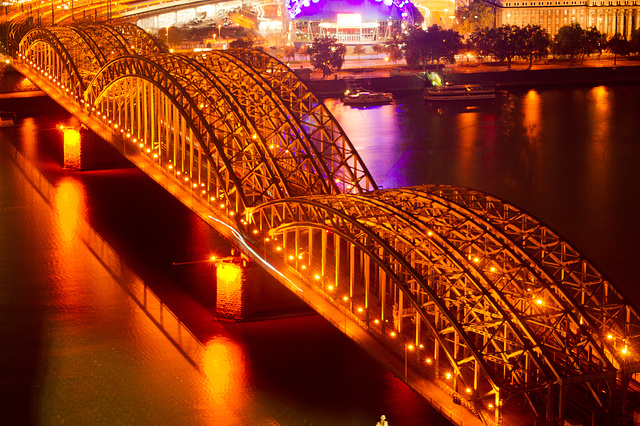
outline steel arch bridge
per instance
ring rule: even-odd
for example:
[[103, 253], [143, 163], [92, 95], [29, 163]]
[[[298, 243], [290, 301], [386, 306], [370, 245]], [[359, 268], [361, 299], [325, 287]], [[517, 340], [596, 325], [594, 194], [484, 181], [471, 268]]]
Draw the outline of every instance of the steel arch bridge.
[[627, 299], [579, 252], [536, 219], [497, 198], [465, 188], [449, 186], [425, 186], [380, 191], [353, 146], [331, 114], [286, 65], [259, 50], [213, 51], [200, 54], [171, 54], [139, 28], [128, 24], [96, 24], [80, 26], [34, 28], [25, 34], [15, 31], [15, 66], [91, 128], [107, 138], [146, 171], [157, 171], [173, 186], [180, 186], [201, 206], [269, 264], [284, 284], [300, 284], [341, 313], [393, 357], [405, 360], [419, 379], [435, 382], [469, 408], [486, 424], [501, 423], [523, 400], [532, 416], [551, 423], [565, 418], [566, 414], [606, 416], [635, 407], [639, 388], [634, 376], [640, 369], [640, 316]]

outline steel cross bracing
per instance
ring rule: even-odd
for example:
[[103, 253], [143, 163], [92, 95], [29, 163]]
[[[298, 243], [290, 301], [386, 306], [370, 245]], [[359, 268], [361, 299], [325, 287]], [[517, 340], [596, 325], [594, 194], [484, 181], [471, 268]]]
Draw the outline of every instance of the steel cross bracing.
[[[269, 202], [249, 211], [248, 223], [280, 242], [283, 261], [291, 260], [299, 271], [319, 271], [318, 290], [330, 298], [345, 294], [351, 307], [366, 307], [361, 315], [363, 326], [382, 339], [388, 339], [383, 326], [391, 319], [393, 332], [401, 343], [397, 351], [410, 344], [432, 357], [434, 375], [441, 378], [452, 377], [452, 387], [464, 395], [467, 389], [478, 410], [483, 411], [482, 400], [491, 397], [497, 406], [520, 392], [542, 419], [553, 415], [539, 410], [549, 391], [555, 388], [566, 396], [570, 386], [583, 382], [582, 397], [586, 394], [606, 410], [615, 391], [616, 371], [638, 361], [628, 348], [637, 346], [638, 317], [635, 311], [587, 261], [543, 225], [511, 206], [484, 194], [456, 187], [421, 187], [373, 192], [360, 196], [310, 197]], [[540, 252], [527, 249], [550, 244], [549, 251], [540, 262]], [[330, 232], [334, 242], [327, 242], [326, 232]], [[566, 276], [566, 281], [558, 282], [557, 275]]]
[[96, 24], [83, 26], [36, 28], [13, 41], [19, 48], [15, 59], [63, 97], [121, 139], [126, 151], [141, 155], [236, 225], [236, 229], [292, 278], [306, 282], [329, 303], [342, 307], [363, 330], [424, 375], [459, 397], [486, 422], [498, 422], [512, 400], [524, 400], [537, 418], [551, 421], [564, 418], [566, 410], [611, 413], [617, 403], [626, 409], [627, 388], [639, 366], [639, 318], [634, 308], [582, 255], [537, 220], [499, 199], [464, 188], [437, 185], [379, 191], [353, 146], [326, 108], [284, 64], [262, 52], [250, 50], [214, 51], [198, 54], [170, 54], [140, 28], [127, 24]]
[[[301, 96], [305, 101], [297, 101], [299, 93], [309, 92], [288, 68], [256, 60], [260, 73], [233, 55], [214, 52], [208, 55], [178, 55], [159, 53], [160, 49], [142, 49], [130, 41], [138, 35], [125, 25], [117, 25], [96, 37], [96, 26], [35, 29], [25, 36], [20, 45], [21, 56], [49, 76], [57, 75], [56, 83], [78, 96], [78, 100], [101, 117], [107, 116], [146, 149], [151, 149], [161, 163], [167, 164], [235, 212], [265, 200], [322, 193], [359, 192], [374, 189], [375, 185], [349, 141], [323, 105], [312, 96]], [[154, 121], [155, 110], [163, 117]], [[50, 61], [55, 61], [55, 68], [49, 69]]]

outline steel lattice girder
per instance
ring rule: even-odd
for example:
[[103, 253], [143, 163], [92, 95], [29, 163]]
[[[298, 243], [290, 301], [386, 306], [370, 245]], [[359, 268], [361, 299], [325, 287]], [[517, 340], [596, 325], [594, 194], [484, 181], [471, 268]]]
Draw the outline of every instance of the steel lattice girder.
[[232, 56], [219, 52], [210, 52], [205, 55], [196, 55], [197, 60], [207, 69], [211, 70], [217, 80], [229, 89], [242, 110], [248, 115], [254, 124], [263, 146], [261, 147], [263, 154], [278, 172], [290, 196], [308, 195], [322, 193], [340, 193], [333, 180], [327, 179], [330, 173], [320, 156], [292, 112], [263, 79]]
[[[157, 55], [152, 59], [171, 74], [184, 87], [214, 133], [218, 145], [205, 145], [202, 140], [197, 141], [207, 150], [208, 156], [213, 159], [224, 158], [217, 163], [223, 163], [225, 168], [229, 167], [230, 173], [238, 178], [235, 186], [241, 193], [242, 205], [252, 205], [266, 198], [280, 197], [287, 193], [286, 187], [281, 188], [278, 171], [274, 169], [264, 156], [264, 150], [259, 149], [258, 145], [262, 140], [258, 135], [255, 123], [251, 120], [225, 84], [213, 73], [189, 56], [183, 55]], [[243, 206], [237, 206], [235, 210], [242, 210]], [[220, 175], [225, 174], [222, 169]], [[228, 202], [232, 202], [230, 195]]]
[[99, 25], [106, 31], [118, 33], [125, 41], [125, 45], [131, 54], [148, 55], [163, 53], [167, 53], [167, 49], [145, 31], [136, 25], [128, 23], [114, 23]]
[[337, 121], [333, 117], [325, 106], [287, 66], [275, 58], [261, 51], [246, 49], [235, 49], [229, 53], [243, 61], [246, 67], [250, 67], [262, 76], [276, 94], [288, 105], [296, 117], [304, 127], [311, 140], [331, 172], [331, 177], [341, 188], [341, 193], [361, 193], [377, 189], [375, 182], [355, 149]]
[[[473, 371], [481, 370], [485, 381], [482, 382], [480, 399], [498, 394], [505, 396], [507, 392], [500, 393], [502, 380], [492, 366], [494, 361], [479, 351], [471, 334], [448, 307], [449, 301], [439, 295], [439, 289], [430, 287], [427, 276], [418, 271], [412, 259], [399, 253], [396, 249], [397, 237], [387, 240], [388, 236], [378, 232], [356, 217], [353, 212], [342, 211], [344, 205], [352, 203], [354, 208], [366, 201], [366, 197], [342, 196], [312, 197], [273, 201], [247, 211], [248, 222], [264, 231], [268, 228], [270, 237], [282, 237], [286, 231], [295, 231], [301, 238], [296, 240], [295, 247], [311, 251], [311, 247], [304, 247], [307, 239], [302, 230], [314, 227], [329, 231], [362, 252], [393, 286], [389, 294], [400, 292], [405, 296], [404, 303], [412, 306], [427, 330], [428, 339], [424, 335], [416, 343], [429, 343], [432, 349], [436, 340], [449, 364], [465, 387], [472, 386], [477, 380]], [[375, 310], [370, 303], [374, 296], [367, 293], [368, 283], [358, 281], [359, 288], [353, 291], [352, 298], [362, 304], [367, 305], [366, 299], [370, 300], [368, 310]], [[397, 346], [395, 341], [390, 343], [387, 339], [386, 343], [392, 350]], [[540, 379], [537, 386], [544, 387], [547, 383]], [[377, 211], [381, 216], [390, 213]], [[388, 310], [383, 301], [382, 310]], [[389, 296], [396, 302], [397, 296]], [[351, 271], [355, 266], [349, 264]], [[364, 328], [370, 331], [370, 326]], [[384, 335], [379, 337], [384, 341]]]
[[108, 62], [118, 57], [136, 53], [130, 49], [126, 39], [113, 28], [105, 25], [84, 25], [82, 26], [73, 26], [74, 30], [81, 34], [92, 43], [100, 54], [98, 67], [102, 67]]
[[[109, 64], [96, 78], [87, 90], [87, 105], [96, 105], [109, 89], [121, 78], [144, 78], [157, 84], [167, 95], [171, 102], [179, 106], [202, 146], [210, 158], [222, 160], [212, 162], [223, 168], [218, 173], [219, 177], [229, 174], [238, 177], [234, 187], [242, 189], [244, 204], [252, 204], [265, 199], [285, 196], [278, 186], [282, 180], [274, 177], [285, 176], [273, 167], [269, 168], [264, 155], [266, 151], [264, 141], [255, 137], [256, 126], [245, 116], [245, 111], [222, 82], [191, 58], [181, 55], [157, 55], [152, 58], [153, 62], [137, 57], [122, 58]], [[133, 71], [129, 68], [137, 61], [146, 64]], [[285, 180], [286, 185], [292, 185], [296, 182]], [[200, 123], [200, 127], [191, 125], [193, 121]], [[215, 141], [209, 146], [205, 140]], [[233, 200], [232, 194], [228, 194], [228, 199]], [[262, 142], [260, 149], [255, 145]], [[178, 99], [182, 100], [180, 104], [176, 103]], [[200, 117], [197, 121], [192, 117]]]
[[[207, 77], [209, 85], [214, 85], [225, 91], [230, 110], [235, 112], [241, 119], [240, 126], [246, 130], [235, 146], [224, 143], [233, 153], [231, 160], [238, 168], [242, 167], [251, 173], [242, 175], [242, 181], [251, 180], [252, 176], [266, 168], [262, 175], [268, 178], [267, 184], [252, 185], [258, 201], [300, 194], [314, 194], [328, 192], [321, 177], [322, 170], [315, 157], [308, 153], [304, 153], [304, 140], [294, 130], [297, 125], [274, 101], [269, 90], [256, 82], [252, 75], [244, 69], [229, 65], [229, 61], [223, 61], [222, 67], [219, 63], [206, 60], [207, 55], [180, 56], [186, 60], [191, 61], [193, 67], [197, 68], [200, 74]], [[165, 67], [173, 73], [182, 73], [182, 69], [166, 63]], [[208, 87], [200, 85], [200, 89], [206, 94]], [[184, 76], [189, 79], [189, 75]]]
[[[235, 143], [221, 145], [234, 155], [229, 155], [232, 162], [225, 165], [228, 170], [232, 163], [238, 165], [240, 184], [234, 185], [246, 192], [242, 198], [244, 205], [254, 205], [265, 200], [286, 196], [346, 192], [360, 192], [375, 188], [375, 184], [350, 143], [333, 118], [292, 72], [278, 61], [267, 61], [268, 67], [260, 66], [261, 74], [246, 63], [226, 53], [215, 53], [205, 60], [200, 56], [191, 56], [206, 66], [199, 68], [192, 63], [186, 68], [175, 65], [186, 62], [177, 55], [155, 55], [146, 57], [161, 62], [161, 66], [174, 75], [176, 81], [184, 83], [184, 99], [198, 92], [201, 98], [210, 98], [206, 105], [216, 104], [206, 86], [197, 86], [190, 81], [191, 77], [219, 86], [214, 92], [219, 94], [226, 89], [233, 95], [227, 97], [229, 111], [218, 115], [210, 124], [214, 132], [229, 126], [220, 124], [231, 114], [240, 119], [242, 138], [235, 138]], [[56, 32], [59, 44], [75, 45], [70, 62], [80, 62], [85, 85], [91, 76], [104, 83], [105, 79], [97, 76], [96, 68], [111, 56], [126, 53], [121, 39], [113, 36], [114, 31], [105, 29], [102, 37], [97, 36], [101, 27], [89, 26], [85, 29], [61, 30]], [[143, 40], [139, 33], [126, 26], [117, 26], [115, 32], [131, 34]], [[109, 55], [89, 54], [97, 49], [100, 45], [100, 50], [111, 49]], [[257, 54], [254, 60], [258, 63], [265, 58]], [[293, 102], [299, 97], [307, 102]], [[279, 90], [274, 90], [270, 84], [274, 84]], [[171, 93], [171, 89], [165, 88], [164, 92]], [[203, 104], [197, 100], [191, 104]], [[227, 134], [238, 133], [235, 129]], [[236, 72], [230, 76], [231, 68]], [[110, 72], [111, 78], [117, 78]], [[243, 206], [237, 206], [239, 212]]]
[[[568, 378], [583, 383], [599, 404], [605, 406], [597, 392], [597, 381], [610, 380], [617, 372], [637, 372], [639, 317], [629, 303], [581, 254], [536, 220], [496, 198], [464, 188], [429, 186], [366, 193], [376, 186], [353, 147], [328, 111], [284, 64], [260, 52], [246, 50], [190, 55], [148, 54], [162, 51], [143, 31], [128, 25], [30, 31], [19, 44], [26, 60], [39, 59], [30, 52], [45, 44], [49, 63], [53, 54], [63, 74], [54, 76], [83, 96], [89, 108], [114, 95], [130, 105], [141, 100], [130, 90], [136, 81], [150, 82], [175, 107], [197, 140], [188, 142], [203, 149], [219, 182], [223, 182], [227, 204], [237, 198], [236, 212], [249, 206], [255, 220], [277, 227], [272, 232], [317, 227], [332, 231], [367, 255], [394, 285], [393, 300], [414, 310], [461, 379], [468, 384], [480, 369], [491, 389], [486, 393], [511, 394], [537, 392]], [[107, 59], [129, 52], [142, 53], [146, 56], [122, 56], [105, 63]], [[413, 327], [404, 316], [400, 316], [399, 329]], [[312, 194], [318, 195], [274, 201], [268, 200]], [[273, 153], [271, 146], [275, 140], [280, 151]], [[362, 195], [337, 195], [337, 191]]]
[[[480, 225], [490, 227], [492, 234], [506, 246], [510, 245], [531, 266], [532, 274], [536, 275], [552, 300], [564, 300], [569, 310], [566, 314], [573, 327], [578, 328], [584, 323], [585, 328], [599, 341], [598, 345], [607, 353], [611, 363], [617, 368], [640, 361], [640, 317], [635, 309], [603, 275], [581, 254], [540, 222], [511, 205], [491, 196], [465, 188], [449, 186], [425, 186], [415, 190], [415, 194], [437, 200], [453, 209], [464, 212]], [[627, 354], [622, 352], [626, 344]], [[608, 334], [616, 338], [609, 340]]]
[[[44, 45], [53, 52], [60, 61], [66, 72], [62, 75], [58, 75], [52, 76], [63, 81], [68, 79], [66, 86], [73, 88], [74, 92], [78, 94], [83, 94], [85, 87], [84, 79], [82, 77], [82, 71], [78, 69], [75, 63], [73, 55], [68, 51], [66, 46], [58, 39], [56, 35], [47, 29], [38, 28], [28, 32], [20, 41], [19, 46], [19, 50], [25, 61], [36, 60], [33, 56], [34, 49], [39, 45]], [[51, 63], [36, 63], [36, 67], [42, 67], [50, 76], [55, 71], [50, 69]]]
[[[537, 247], [533, 240], [542, 234], [549, 241], [550, 231], [539, 232], [543, 226], [527, 215], [510, 206], [484, 194], [454, 187], [421, 187], [376, 192], [361, 196], [315, 197], [271, 202], [249, 211], [254, 223], [269, 224], [277, 230], [305, 227], [314, 222], [324, 224], [325, 228], [357, 240], [380, 241], [386, 245], [375, 261], [392, 271], [403, 270], [408, 263], [418, 278], [398, 275], [397, 284], [418, 310], [421, 305], [421, 291], [431, 299], [440, 299], [438, 306], [450, 322], [446, 327], [436, 331], [436, 337], [449, 330], [458, 334], [468, 347], [468, 352], [455, 357], [450, 349], [448, 355], [461, 373], [469, 356], [474, 356], [495, 389], [509, 389], [509, 393], [523, 392], [570, 377], [576, 382], [583, 380], [597, 402], [601, 399], [590, 382], [615, 378], [616, 369], [635, 363], [638, 352], [631, 349], [624, 356], [612, 340], [602, 339], [601, 321], [589, 317], [600, 312], [610, 320], [608, 324], [629, 347], [635, 349], [634, 336], [623, 331], [636, 329], [638, 322], [634, 313], [628, 318], [619, 315], [618, 305], [626, 303], [612, 287], [606, 290], [613, 306], [593, 306], [600, 297], [593, 293], [586, 294], [598, 272], [582, 258], [580, 269], [586, 279], [580, 293], [570, 294], [564, 282], [559, 282], [549, 261], [541, 265], [515, 241], [503, 237], [502, 228], [488, 224], [493, 221], [515, 234], [514, 223], [532, 222], [533, 228], [521, 229], [520, 236], [531, 240], [523, 246]], [[435, 273], [447, 278], [447, 291], [454, 296], [445, 299], [434, 289], [429, 290], [429, 278]], [[553, 234], [564, 258], [581, 256]], [[471, 334], [488, 339], [480, 346], [473, 345]], [[480, 209], [484, 202], [493, 205], [494, 216]], [[472, 205], [475, 210], [448, 200], [446, 196]], [[580, 287], [578, 274], [572, 274], [571, 285]], [[508, 372], [501, 377], [496, 366], [508, 366]], [[418, 280], [420, 291], [416, 293], [412, 283]], [[507, 220], [500, 212], [506, 212], [514, 220]], [[452, 310], [465, 313], [457, 319]], [[524, 353], [529, 355], [527, 366], [523, 362]], [[636, 312], [628, 304], [624, 312]], [[425, 311], [423, 318], [428, 323], [429, 315]], [[539, 299], [544, 301], [540, 307], [534, 301]], [[370, 253], [379, 253], [379, 249], [371, 248]]]
[[[180, 112], [195, 136], [197, 141], [209, 158], [218, 177], [222, 181], [233, 182], [233, 187], [226, 188], [228, 199], [232, 200], [236, 192], [242, 189], [241, 179], [234, 173], [234, 166], [225, 154], [225, 147], [218, 137], [220, 127], [213, 128], [211, 122], [216, 122], [205, 115], [205, 111], [199, 107], [200, 103], [210, 101], [203, 96], [211, 96], [215, 98], [215, 102], [224, 102], [224, 97], [213, 91], [215, 87], [207, 87], [211, 92], [205, 94], [197, 92], [196, 86], [187, 81], [180, 75], [176, 75], [171, 73], [156, 62], [166, 59], [174, 66], [181, 64], [186, 67], [190, 67], [188, 63], [176, 57], [165, 58], [162, 54], [149, 58], [137, 56], [122, 57], [104, 66], [87, 88], [85, 96], [85, 104], [90, 107], [95, 106], [99, 107], [99, 103], [120, 80], [129, 79], [140, 79], [152, 82]], [[220, 125], [228, 128], [226, 133], [234, 135], [233, 111], [230, 107], [222, 108], [225, 120], [219, 120]], [[197, 70], [191, 67], [187, 70], [197, 74]], [[210, 108], [209, 111], [216, 112], [221, 108]], [[247, 203], [245, 198], [243, 205]]]

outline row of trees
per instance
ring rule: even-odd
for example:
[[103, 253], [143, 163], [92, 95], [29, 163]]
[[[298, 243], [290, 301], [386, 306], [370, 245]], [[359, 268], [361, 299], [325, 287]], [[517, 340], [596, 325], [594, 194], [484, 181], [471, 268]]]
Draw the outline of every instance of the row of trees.
[[607, 50], [614, 54], [614, 64], [618, 56], [633, 53], [640, 53], [640, 30], [633, 31], [630, 41], [626, 40], [621, 34], [616, 34], [609, 39], [594, 27], [584, 30], [577, 22], [560, 28], [557, 35], [552, 38], [546, 30], [536, 25], [529, 25], [522, 27], [507, 25], [498, 28], [478, 27], [472, 31], [466, 43], [463, 42], [459, 32], [455, 30], [445, 30], [435, 25], [425, 30], [415, 29], [405, 36], [403, 42], [404, 57], [409, 65], [415, 67], [424, 66], [429, 62], [438, 62], [443, 59], [453, 62], [455, 55], [464, 52], [473, 53], [481, 57], [492, 57], [499, 61], [506, 61], [510, 68], [513, 59], [519, 58], [529, 60], [530, 67], [534, 60], [545, 59], [550, 55], [568, 57], [571, 63], [577, 56], [583, 61], [584, 57], [595, 53], [602, 54], [603, 50]]
[[[640, 31], [634, 31], [629, 41], [617, 33], [609, 39], [594, 27], [584, 30], [577, 22], [560, 28], [557, 35], [552, 38], [546, 30], [536, 25], [521, 27], [510, 25], [494, 28], [479, 27], [473, 31], [465, 43], [458, 31], [433, 25], [426, 30], [415, 28], [401, 39], [389, 42], [383, 48], [380, 44], [377, 51], [382, 50], [393, 63], [404, 57], [409, 66], [426, 68], [429, 63], [439, 63], [443, 60], [453, 63], [458, 53], [473, 53], [481, 57], [492, 57], [499, 61], [506, 61], [510, 68], [513, 59], [519, 58], [528, 60], [531, 67], [534, 60], [546, 59], [549, 55], [568, 57], [571, 63], [578, 56], [583, 60], [585, 56], [597, 53], [601, 55], [604, 49], [614, 54], [614, 64], [618, 56], [640, 51]], [[317, 38], [312, 45], [298, 52], [298, 54], [308, 55], [313, 68], [322, 70], [325, 76], [341, 68], [346, 54], [346, 47], [330, 37]], [[284, 51], [285, 56], [295, 56], [295, 49], [290, 47], [291, 51]]]

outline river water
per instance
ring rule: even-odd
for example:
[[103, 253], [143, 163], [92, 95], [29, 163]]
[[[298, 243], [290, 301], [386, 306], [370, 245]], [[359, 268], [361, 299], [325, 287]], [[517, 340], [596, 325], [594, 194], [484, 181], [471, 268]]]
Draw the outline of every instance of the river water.
[[[36, 164], [56, 188], [55, 202], [48, 206], [5, 156], [0, 157], [0, 383], [0, 415], [12, 424], [31, 423], [285, 425], [372, 425], [384, 413], [393, 425], [447, 424], [429, 405], [317, 315], [239, 325], [215, 322], [207, 309], [213, 306], [211, 267], [203, 263], [177, 267], [171, 263], [206, 259], [210, 253], [229, 251], [227, 244], [175, 200], [134, 168], [71, 173], [60, 168], [56, 124], [69, 116], [50, 102], [23, 103], [1, 100], [0, 109], [19, 109], [18, 126], [0, 130], [0, 144], [13, 143]], [[423, 102], [418, 94], [399, 95], [393, 105], [354, 109], [329, 98], [326, 102], [366, 162], [378, 184], [386, 188], [431, 183], [454, 184], [474, 188], [503, 198], [539, 218], [584, 253], [635, 302], [640, 298], [634, 270], [640, 251], [638, 247], [640, 202], [635, 195], [640, 186], [639, 86], [506, 91], [494, 101], [476, 105], [437, 107]], [[179, 312], [206, 346], [207, 362], [203, 371], [196, 370], [164, 337], [73, 234], [74, 212], [85, 218], [174, 312]]]

